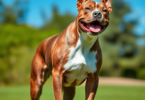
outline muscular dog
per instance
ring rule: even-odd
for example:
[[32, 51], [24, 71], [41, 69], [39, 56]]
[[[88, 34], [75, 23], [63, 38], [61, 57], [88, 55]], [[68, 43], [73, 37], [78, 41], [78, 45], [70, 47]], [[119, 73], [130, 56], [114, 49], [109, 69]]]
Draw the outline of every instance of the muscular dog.
[[[111, 5], [111, 0], [103, 0], [100, 2], [96, 2], [89, 0], [78, 0], [77, 3], [78, 12], [79, 12], [77, 17], [75, 21], [68, 26], [61, 34], [48, 38], [45, 40], [39, 45], [35, 55], [32, 62], [31, 69], [31, 76], [30, 80], [31, 90], [31, 100], [39, 100], [42, 91], [42, 87], [51, 74], [53, 79], [53, 84], [54, 94], [55, 100], [73, 100], [75, 93], [75, 86], [77, 86], [81, 84], [86, 80], [85, 92], [86, 96], [86, 100], [94, 100], [94, 99], [98, 86], [99, 77], [98, 76], [101, 67], [102, 61], [102, 57], [101, 50], [99, 44], [98, 38], [101, 33], [106, 29], [109, 24], [109, 14], [110, 14], [112, 10]], [[64, 93], [63, 97], [62, 95], [62, 90]]]

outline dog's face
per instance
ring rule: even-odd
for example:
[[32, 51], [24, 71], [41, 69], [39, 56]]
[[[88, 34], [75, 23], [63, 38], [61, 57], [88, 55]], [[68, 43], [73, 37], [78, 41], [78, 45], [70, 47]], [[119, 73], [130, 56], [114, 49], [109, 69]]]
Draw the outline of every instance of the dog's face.
[[77, 6], [79, 13], [77, 17], [77, 19], [79, 26], [79, 30], [88, 34], [88, 35], [95, 36], [99, 35], [101, 33], [106, 29], [109, 24], [109, 14], [110, 14], [112, 10], [111, 5], [111, 0], [103, 0], [100, 2], [96, 2], [89, 0], [78, 0], [77, 2]]

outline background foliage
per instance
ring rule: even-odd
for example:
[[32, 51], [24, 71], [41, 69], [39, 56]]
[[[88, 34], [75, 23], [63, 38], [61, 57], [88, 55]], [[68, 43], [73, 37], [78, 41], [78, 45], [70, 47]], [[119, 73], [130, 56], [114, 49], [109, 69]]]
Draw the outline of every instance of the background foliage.
[[[46, 16], [42, 11], [42, 17], [45, 23], [41, 28], [37, 29], [29, 26], [25, 24], [25, 18], [27, 14], [27, 7], [20, 7], [21, 4], [19, 0], [17, 0], [13, 6], [5, 6], [1, 0], [0, 1], [0, 9], [1, 7], [0, 16], [0, 84], [25, 84], [29, 82], [31, 62], [37, 47], [41, 42], [43, 40], [51, 36], [56, 34], [60, 34], [69, 24], [74, 21], [76, 17], [68, 13], [61, 15], [59, 14], [56, 6], [54, 6], [53, 11], [53, 18], [49, 22]], [[133, 32], [134, 27], [137, 23], [137, 21], [133, 20], [129, 22], [125, 22], [123, 19], [124, 15], [130, 12], [130, 7], [126, 6], [123, 0], [111, 0], [113, 1], [112, 5], [113, 11], [110, 16], [110, 24], [106, 31], [102, 34], [99, 38], [103, 54], [103, 63], [102, 68], [100, 74], [102, 76], [108, 76], [127, 77], [139, 79], [145, 79], [145, 59], [144, 61], [145, 53], [145, 46], [138, 45], [136, 41], [140, 38], [145, 38], [145, 36], [136, 36]]]

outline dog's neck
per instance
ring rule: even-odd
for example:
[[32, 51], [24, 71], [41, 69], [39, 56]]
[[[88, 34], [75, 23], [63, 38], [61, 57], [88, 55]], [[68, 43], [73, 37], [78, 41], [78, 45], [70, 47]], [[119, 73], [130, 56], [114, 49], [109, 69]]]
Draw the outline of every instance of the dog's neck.
[[80, 48], [82, 48], [83, 52], [85, 50], [89, 51], [93, 46], [94, 44], [97, 40], [99, 36], [94, 36], [88, 35], [88, 34], [84, 32], [79, 30], [79, 26], [77, 20], [74, 22], [68, 27], [70, 31], [71, 29], [72, 33], [68, 32], [67, 31], [68, 35], [67, 36], [69, 40], [67, 41], [71, 41], [75, 42], [76, 45]]
[[85, 32], [84, 32], [79, 29], [78, 18], [74, 23], [76, 28], [73, 29], [76, 29], [77, 34], [75, 35], [77, 35], [79, 40], [80, 40], [82, 45], [85, 46], [87, 46], [88, 49], [92, 47], [95, 42], [96, 42], [99, 37], [99, 35], [97, 36], [93, 36], [89, 35]]
[[97, 41], [98, 37], [99, 36], [92, 37], [94, 36], [89, 36], [86, 34], [88, 33], [83, 32], [79, 33], [79, 39], [81, 43], [81, 45], [83, 49], [87, 49], [90, 50], [93, 46], [96, 41]]

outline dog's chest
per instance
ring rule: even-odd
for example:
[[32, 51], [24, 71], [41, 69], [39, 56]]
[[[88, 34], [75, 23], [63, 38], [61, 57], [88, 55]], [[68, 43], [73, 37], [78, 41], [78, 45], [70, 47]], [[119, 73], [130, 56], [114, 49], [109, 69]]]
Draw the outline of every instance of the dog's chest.
[[89, 47], [82, 48], [81, 42], [79, 40], [76, 46], [77, 47], [74, 47], [70, 49], [70, 53], [68, 58], [68, 62], [65, 64], [64, 68], [66, 72], [64, 75], [65, 76], [64, 79], [65, 77], [64, 86], [80, 85], [84, 80], [85, 79], [88, 77], [88, 74], [94, 73], [97, 69], [96, 65], [97, 61], [96, 57], [97, 53], [97, 51], [95, 52], [90, 52], [90, 51]]

